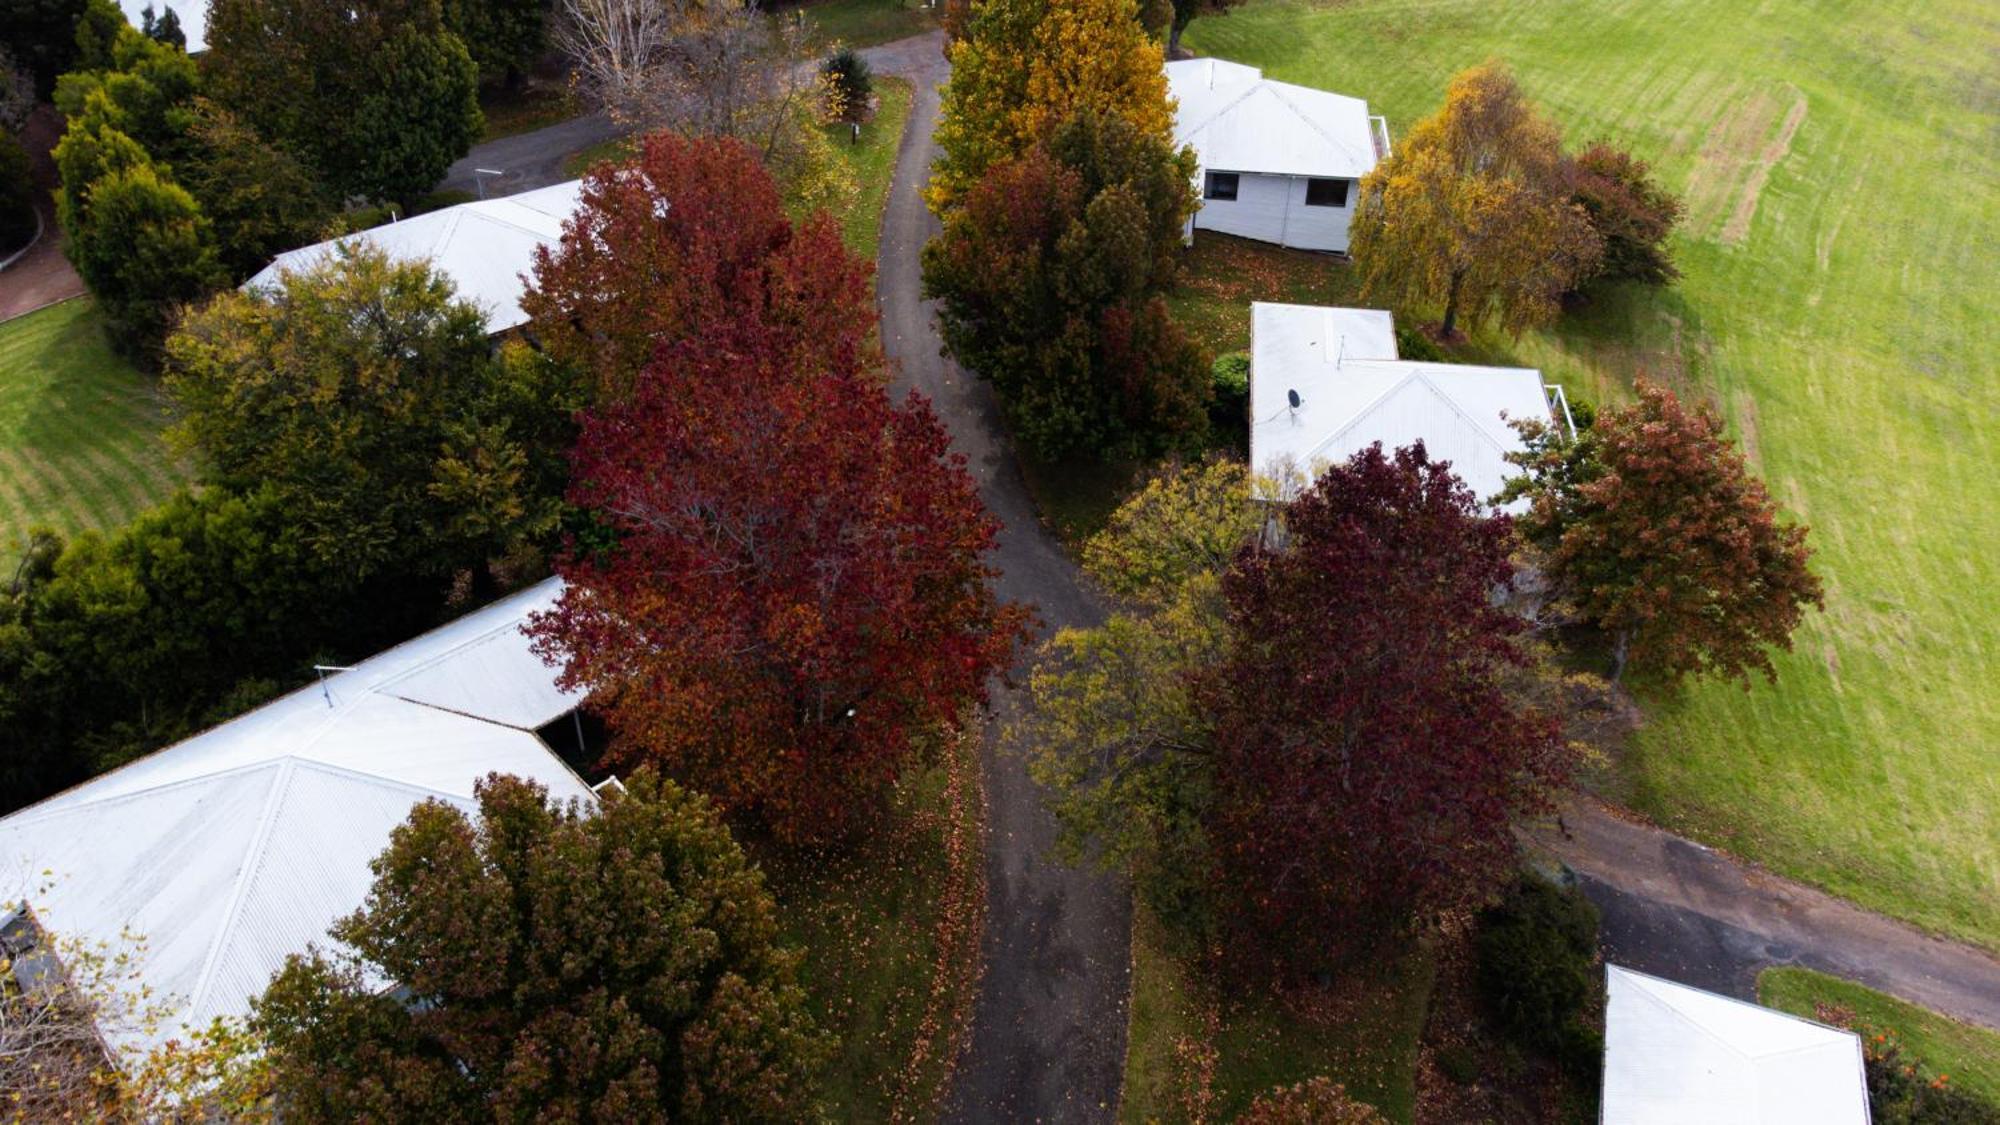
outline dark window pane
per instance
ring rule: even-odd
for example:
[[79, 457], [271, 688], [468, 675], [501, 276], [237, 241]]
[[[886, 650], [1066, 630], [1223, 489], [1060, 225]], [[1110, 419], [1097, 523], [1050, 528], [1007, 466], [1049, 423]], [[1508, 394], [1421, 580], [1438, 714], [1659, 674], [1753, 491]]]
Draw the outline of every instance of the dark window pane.
[[1239, 177], [1237, 173], [1211, 172], [1207, 174], [1205, 199], [1231, 201], [1237, 199]]
[[1311, 206], [1343, 207], [1347, 205], [1349, 181], [1342, 179], [1308, 179], [1306, 205]]

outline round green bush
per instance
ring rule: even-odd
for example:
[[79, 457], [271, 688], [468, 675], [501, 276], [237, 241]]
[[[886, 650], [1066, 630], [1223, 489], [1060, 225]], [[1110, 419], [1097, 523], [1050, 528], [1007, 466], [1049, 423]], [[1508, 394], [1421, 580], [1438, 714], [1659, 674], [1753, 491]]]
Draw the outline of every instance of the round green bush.
[[1578, 890], [1562, 888], [1537, 875], [1524, 872], [1498, 904], [1481, 913], [1476, 939], [1477, 979], [1482, 1000], [1497, 1029], [1508, 1038], [1547, 1054], [1565, 1055], [1575, 1029], [1595, 994], [1598, 911]]

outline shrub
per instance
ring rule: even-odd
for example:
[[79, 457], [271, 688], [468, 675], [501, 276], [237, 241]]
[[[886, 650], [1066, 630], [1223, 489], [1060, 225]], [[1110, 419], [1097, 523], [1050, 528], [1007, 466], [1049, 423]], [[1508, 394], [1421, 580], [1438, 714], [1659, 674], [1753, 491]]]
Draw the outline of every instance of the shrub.
[[1509, 1038], [1552, 1055], [1564, 1055], [1595, 991], [1598, 911], [1578, 890], [1561, 888], [1536, 874], [1523, 873], [1498, 904], [1481, 912], [1476, 940], [1477, 982], [1483, 1003], [1500, 1031]]
[[18, 139], [0, 126], [0, 255], [5, 255], [24, 245], [34, 236], [36, 221], [33, 210], [34, 188], [27, 157]]
[[1844, 1007], [1822, 1003], [1815, 1006], [1815, 1016], [1823, 1022], [1854, 1031], [1862, 1041], [1871, 1118], [1875, 1125], [2000, 1125], [2000, 1107], [1950, 1082], [1948, 1075], [1934, 1074], [1924, 1061], [1906, 1052], [1896, 1031], [1855, 1020], [1853, 1011]]
[[828, 114], [844, 120], [858, 121], [865, 113], [873, 94], [872, 69], [866, 60], [849, 47], [844, 46], [822, 64], [821, 73], [825, 86]]
[[1400, 358], [1407, 361], [1428, 362], [1442, 362], [1449, 359], [1443, 350], [1425, 333], [1419, 328], [1409, 324], [1398, 324], [1395, 329], [1395, 337]]
[[1327, 1077], [1321, 1076], [1287, 1087], [1279, 1087], [1258, 1096], [1237, 1120], [1237, 1125], [1383, 1125], [1387, 1121], [1376, 1109], [1347, 1095], [1343, 1088]]
[[1245, 352], [1231, 352], [1218, 356], [1211, 365], [1211, 383], [1212, 395], [1210, 405], [1211, 420], [1220, 429], [1227, 431], [1246, 426], [1249, 394], [1250, 356]]

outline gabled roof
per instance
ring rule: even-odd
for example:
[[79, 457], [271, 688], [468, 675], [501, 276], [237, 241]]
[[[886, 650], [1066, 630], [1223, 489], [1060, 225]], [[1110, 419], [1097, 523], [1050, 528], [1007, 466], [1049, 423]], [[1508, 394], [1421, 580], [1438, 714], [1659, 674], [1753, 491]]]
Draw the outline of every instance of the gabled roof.
[[360, 906], [370, 883], [369, 863], [414, 805], [432, 797], [471, 810], [474, 781], [496, 770], [540, 781], [556, 799], [589, 798], [587, 786], [533, 733], [580, 701], [555, 687], [556, 670], [534, 653], [522, 628], [531, 613], [552, 607], [562, 587], [552, 579], [470, 614], [220, 726], [0, 819], [0, 901], [28, 897], [48, 930], [119, 948], [126, 930], [145, 938], [139, 980], [181, 1007], [154, 1038], [161, 1040], [220, 1015], [241, 1015], [287, 956], [325, 938], [329, 924]]
[[[1284, 479], [1292, 470], [1310, 475], [1323, 465], [1337, 464], [1377, 441], [1387, 451], [1422, 440], [1432, 461], [1446, 461], [1482, 502], [1489, 500], [1517, 470], [1504, 459], [1522, 445], [1507, 420], [1526, 417], [1552, 420], [1540, 373], [1534, 370], [1397, 360], [1391, 314], [1376, 310], [1346, 309], [1258, 302], [1253, 304], [1250, 459], [1252, 471]], [[1287, 392], [1297, 392], [1301, 405], [1292, 409]]]
[[1717, 1125], [1865, 1125], [1869, 1120], [1862, 1046], [1855, 1034], [1608, 964], [1604, 1082], [1601, 1120], [1608, 1125], [1662, 1125], [1695, 1122]]
[[284, 253], [245, 283], [243, 289], [276, 288], [281, 272], [306, 270], [329, 257], [340, 245], [367, 241], [398, 260], [426, 260], [453, 282], [459, 295], [487, 310], [489, 331], [497, 333], [518, 326], [528, 319], [518, 304], [524, 290], [524, 277], [532, 272], [535, 248], [559, 242], [563, 224], [577, 208], [582, 181], [575, 180], [510, 196], [456, 205]]
[[1332, 178], [1360, 178], [1373, 168], [1378, 158], [1365, 100], [1264, 78], [1258, 69], [1219, 59], [1202, 58], [1168, 62], [1166, 68], [1170, 92], [1177, 102], [1175, 143], [1193, 146], [1203, 169]]

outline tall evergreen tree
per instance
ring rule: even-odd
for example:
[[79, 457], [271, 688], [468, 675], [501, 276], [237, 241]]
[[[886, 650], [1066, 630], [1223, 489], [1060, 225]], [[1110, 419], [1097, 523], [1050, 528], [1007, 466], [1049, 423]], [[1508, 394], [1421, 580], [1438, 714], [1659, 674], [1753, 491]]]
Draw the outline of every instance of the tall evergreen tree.
[[463, 42], [446, 27], [439, 0], [365, 0], [360, 4], [328, 5], [319, 0], [215, 0], [211, 9], [204, 66], [211, 95], [273, 141], [299, 156], [338, 194], [407, 200], [431, 189], [454, 161], [468, 150], [484, 126], [477, 100], [478, 72]]

